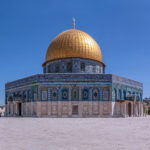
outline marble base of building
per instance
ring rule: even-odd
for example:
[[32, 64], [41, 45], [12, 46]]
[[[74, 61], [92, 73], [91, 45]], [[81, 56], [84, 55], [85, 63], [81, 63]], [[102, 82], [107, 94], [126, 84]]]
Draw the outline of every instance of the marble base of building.
[[7, 107], [7, 116], [9, 117], [16, 116], [29, 117], [58, 117], [62, 118], [69, 117], [136, 117], [145, 116], [144, 106], [143, 102], [133, 102], [129, 101], [115, 102], [109, 102], [97, 101], [93, 102], [89, 101], [80, 102], [74, 101], [76, 102], [68, 101], [70, 102], [62, 101], [55, 101], [57, 102], [51, 101], [47, 101], [49, 102], [28, 102], [24, 103], [16, 102], [9, 102], [6, 107]]

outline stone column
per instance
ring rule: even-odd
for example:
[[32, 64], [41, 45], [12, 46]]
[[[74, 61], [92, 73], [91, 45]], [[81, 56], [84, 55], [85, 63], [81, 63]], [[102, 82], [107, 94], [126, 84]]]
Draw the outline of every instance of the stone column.
[[81, 89], [82, 89], [80, 86], [79, 91], [79, 108], [78, 106], [79, 110], [79, 116], [82, 117], [83, 109], [82, 99], [82, 95], [81, 91], [82, 93]]
[[21, 116], [24, 116], [24, 103], [21, 103]]
[[28, 102], [26, 102], [26, 116], [28, 116]]
[[40, 95], [41, 97], [40, 93], [41, 95], [40, 91], [41, 92], [40, 90], [40, 86], [38, 86], [38, 98], [37, 98], [39, 102], [40, 100]]
[[12, 102], [12, 108], [14, 104], [15, 106], [15, 110], [12, 109], [12, 110], [15, 114], [15, 117], [17, 115], [18, 117], [18, 103], [17, 102], [13, 104]]
[[143, 114], [143, 104], [141, 102], [141, 116], [145, 116]]
[[126, 107], [126, 102], [124, 102], [124, 112], [123, 116], [126, 117], [127, 113], [126, 115], [127, 112], [126, 111], [127, 108]]
[[99, 102], [99, 106], [100, 110], [99, 108], [99, 113], [102, 117], [103, 113], [103, 103], [105, 102], [101, 101]]
[[60, 118], [62, 114], [62, 106], [63, 108], [62, 104], [61, 93], [61, 88], [59, 86], [58, 91], [58, 100], [57, 105], [58, 105], [57, 110], [57, 114]]
[[71, 87], [69, 87], [69, 97], [68, 110], [68, 116], [71, 117], [72, 115], [72, 107], [71, 94]]
[[72, 103], [73, 102], [69, 101], [68, 106], [68, 114], [70, 118], [72, 115]]
[[124, 106], [122, 101], [120, 104], [120, 108], [121, 110], [120, 111], [122, 116], [123, 116], [123, 112]]
[[79, 116], [82, 117], [83, 111], [83, 105], [82, 101], [79, 101]]
[[51, 116], [51, 101], [48, 101], [48, 116]]
[[62, 113], [62, 109], [63, 105], [62, 106], [62, 101], [58, 101], [57, 105], [58, 103], [58, 117], [61, 117]]
[[37, 102], [37, 116], [40, 117], [41, 117], [41, 102]]
[[13, 105], [15, 105], [13, 103], [15, 102], [12, 102], [11, 105], [11, 113], [12, 117], [14, 113]]
[[111, 114], [109, 115], [114, 116], [115, 114], [115, 108], [116, 102], [111, 102]]
[[138, 116], [137, 113], [138, 109], [137, 111], [138, 107], [136, 102], [135, 105], [135, 116], [137, 117]]
[[134, 109], [133, 110], [133, 106], [134, 108], [133, 103], [131, 103], [131, 115], [133, 118], [133, 111]]
[[139, 112], [138, 115], [139, 116], [141, 116], [141, 111], [140, 106], [140, 102], [138, 102], [139, 111], [137, 112]]
[[31, 101], [30, 103], [31, 115], [32, 117], [33, 115], [33, 102]]

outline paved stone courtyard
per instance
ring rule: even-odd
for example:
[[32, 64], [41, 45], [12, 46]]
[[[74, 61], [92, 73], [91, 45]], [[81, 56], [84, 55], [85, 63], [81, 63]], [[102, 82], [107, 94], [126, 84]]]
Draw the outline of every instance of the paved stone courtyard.
[[0, 118], [0, 150], [150, 150], [150, 117], [136, 117], [134, 118], [62, 118], [4, 118]]

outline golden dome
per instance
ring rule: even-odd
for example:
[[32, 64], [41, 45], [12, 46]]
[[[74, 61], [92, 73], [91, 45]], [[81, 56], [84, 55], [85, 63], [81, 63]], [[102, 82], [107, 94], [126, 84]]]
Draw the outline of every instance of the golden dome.
[[52, 42], [48, 48], [46, 56], [46, 60], [44, 64], [42, 65], [44, 65], [48, 62], [59, 59], [70, 58], [82, 58], [95, 60], [102, 63], [104, 65], [105, 65], [103, 61], [102, 53], [100, 48], [96, 41], [88, 34], [80, 30], [76, 29], [71, 29], [66, 31], [65, 31], [58, 35]]

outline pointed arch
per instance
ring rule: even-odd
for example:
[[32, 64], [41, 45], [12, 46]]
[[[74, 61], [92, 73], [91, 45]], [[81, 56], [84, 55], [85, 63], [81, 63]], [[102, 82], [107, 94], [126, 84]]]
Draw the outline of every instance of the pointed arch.
[[122, 92], [120, 88], [118, 94], [118, 99], [121, 100], [122, 98]]
[[72, 91], [72, 99], [74, 100], [78, 100], [79, 98], [79, 94], [77, 88], [74, 88]]
[[113, 98], [116, 102], [117, 98], [117, 91], [115, 87], [113, 90]]

